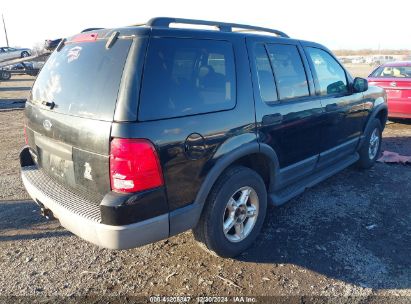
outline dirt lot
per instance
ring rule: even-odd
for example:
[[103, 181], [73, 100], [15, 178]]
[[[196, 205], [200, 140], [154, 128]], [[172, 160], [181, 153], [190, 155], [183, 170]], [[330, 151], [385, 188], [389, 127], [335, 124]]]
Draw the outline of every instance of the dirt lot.
[[24, 107], [24, 103], [29, 93], [35, 77], [24, 75], [12, 75], [11, 79], [7, 81], [0, 81], [0, 109], [11, 109], [20, 108]]
[[[301, 296], [333, 296], [345, 302], [360, 303], [411, 302], [411, 166], [378, 164], [372, 170], [360, 171], [351, 167], [306, 192], [282, 207], [269, 209], [266, 222], [261, 235], [253, 247], [237, 259], [222, 259], [205, 254], [196, 244], [190, 232], [140, 248], [126, 251], [111, 251], [98, 248], [81, 240], [60, 227], [57, 221], [47, 221], [38, 215], [38, 209], [28, 198], [19, 177], [18, 152], [23, 143], [23, 112], [18, 110], [0, 112], [0, 273], [0, 303], [3, 296], [77, 296], [90, 295], [121, 296], [180, 295], [235, 296], [239, 295], [258, 296], [295, 296], [295, 298], [275, 298], [286, 300], [294, 299], [296, 303], [306, 302]], [[388, 123], [384, 136], [383, 149], [411, 156], [411, 123]], [[7, 99], [24, 99], [31, 80], [26, 76], [20, 76], [5, 84], [0, 82], [0, 103]], [[315, 298], [319, 303], [331, 298]], [[384, 295], [391, 298], [373, 297]], [[24, 89], [10, 89], [11, 86]]]
[[354, 77], [361, 77], [365, 78], [374, 70], [375, 66], [372, 66], [368, 64], [345, 64], [345, 66], [350, 72]]

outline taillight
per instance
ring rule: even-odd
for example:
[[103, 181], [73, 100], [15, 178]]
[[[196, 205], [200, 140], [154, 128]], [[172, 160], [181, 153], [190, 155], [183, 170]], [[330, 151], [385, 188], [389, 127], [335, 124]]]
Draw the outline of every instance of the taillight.
[[119, 192], [136, 192], [162, 186], [163, 182], [162, 172], [157, 153], [153, 145], [150, 141], [142, 139], [131, 139], [115, 138], [111, 141], [110, 164], [110, 170], [111, 190]]
[[24, 126], [24, 132], [25, 144], [28, 145], [28, 139], [27, 135], [26, 126]]

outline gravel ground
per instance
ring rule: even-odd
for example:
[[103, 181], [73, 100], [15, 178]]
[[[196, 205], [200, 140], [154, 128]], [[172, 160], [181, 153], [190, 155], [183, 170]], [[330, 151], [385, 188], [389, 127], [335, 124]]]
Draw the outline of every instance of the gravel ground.
[[[236, 259], [221, 259], [204, 253], [196, 244], [190, 232], [139, 248], [125, 251], [113, 251], [102, 249], [83, 241], [60, 227], [57, 221], [47, 221], [38, 215], [38, 209], [28, 198], [19, 177], [18, 151], [23, 144], [23, 111], [0, 112], [0, 208], [0, 296], [120, 296], [181, 295], [234, 296], [238, 295], [261, 296], [295, 296], [295, 303], [303, 303], [302, 296], [333, 296], [345, 302], [360, 303], [411, 302], [411, 296], [411, 176], [411, 166], [378, 164], [370, 170], [360, 171], [351, 167], [309, 190], [280, 208], [270, 208], [261, 234], [254, 246]], [[383, 149], [411, 156], [411, 122], [389, 123], [384, 133]], [[385, 298], [373, 296], [390, 296]]]
[[12, 75], [11, 79], [7, 81], [0, 81], [0, 109], [9, 109], [24, 108], [24, 104], [30, 91], [32, 85], [35, 78], [31, 76], [25, 75]]
[[375, 66], [367, 64], [344, 64], [344, 65], [350, 72], [353, 76], [357, 77], [361, 77], [365, 78], [378, 66]]

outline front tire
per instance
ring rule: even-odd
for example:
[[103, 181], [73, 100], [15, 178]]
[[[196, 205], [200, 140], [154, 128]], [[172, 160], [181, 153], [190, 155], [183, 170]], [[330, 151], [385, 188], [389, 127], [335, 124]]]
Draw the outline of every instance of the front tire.
[[194, 238], [201, 243], [202, 247], [213, 254], [223, 257], [233, 257], [238, 255], [252, 245], [260, 231], [264, 221], [267, 207], [267, 194], [265, 184], [260, 175], [254, 171], [248, 168], [239, 166], [228, 168], [217, 181], [210, 193], [198, 224], [193, 230]]
[[380, 122], [378, 119], [374, 119], [370, 124], [368, 128], [366, 133], [364, 142], [362, 146], [359, 151], [359, 155], [360, 157], [357, 163], [360, 168], [367, 169], [373, 166], [378, 158], [380, 154], [381, 150], [382, 136], [382, 127]]

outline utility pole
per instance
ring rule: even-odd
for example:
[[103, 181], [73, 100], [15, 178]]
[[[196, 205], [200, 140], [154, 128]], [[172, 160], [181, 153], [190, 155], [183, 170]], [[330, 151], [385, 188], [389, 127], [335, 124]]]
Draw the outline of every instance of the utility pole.
[[4, 29], [6, 40], [7, 47], [9, 47], [9, 45], [7, 33], [5, 22], [3, 14], [2, 13], [2, 17]]

